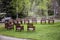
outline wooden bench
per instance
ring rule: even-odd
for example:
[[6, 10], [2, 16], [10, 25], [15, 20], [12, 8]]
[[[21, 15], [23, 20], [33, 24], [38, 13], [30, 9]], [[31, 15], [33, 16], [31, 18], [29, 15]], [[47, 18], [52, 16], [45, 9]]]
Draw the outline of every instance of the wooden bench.
[[34, 27], [32, 23], [28, 23], [27, 26], [27, 30], [29, 31], [30, 30], [34, 31], [35, 29], [35, 25]]
[[46, 25], [46, 18], [42, 18], [41, 20], [41, 24], [44, 22]]
[[54, 18], [52, 17], [51, 16], [48, 20], [48, 21], [49, 24], [53, 23], [54, 25]]

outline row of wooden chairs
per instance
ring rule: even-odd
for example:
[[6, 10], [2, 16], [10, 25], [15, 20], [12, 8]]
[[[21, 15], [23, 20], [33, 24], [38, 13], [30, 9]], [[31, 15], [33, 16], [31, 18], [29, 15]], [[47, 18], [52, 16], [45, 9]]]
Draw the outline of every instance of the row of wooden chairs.
[[48, 18], [50, 19], [42, 18], [41, 21], [41, 25], [44, 21], [46, 23], [47, 20], [49, 24], [53, 23], [54, 25], [54, 18]]
[[[42, 24], [44, 21], [46, 23], [47, 20], [49, 24], [52, 23], [54, 24], [54, 18], [50, 17], [52, 18], [47, 19], [45, 18], [41, 18], [40, 23]], [[30, 23], [30, 20], [25, 18], [26, 19], [21, 19], [19, 18], [15, 20], [19, 21], [22, 25], [23, 24], [23, 20], [24, 20], [24, 24], [29, 23]], [[37, 20], [38, 19], [34, 18], [32, 19], [32, 23], [36, 23], [37, 25]]]
[[[14, 24], [16, 27], [16, 31], [20, 31], [24, 30], [24, 26], [23, 26], [18, 22], [20, 21], [13, 22], [13, 20], [9, 20], [11, 21], [6, 21], [5, 24], [5, 28], [9, 30], [14, 29]], [[33, 26], [33, 23], [28, 23], [27, 26], [27, 30], [31, 30], [34, 31], [35, 30], [35, 26]]]
[[[16, 30], [21, 30], [19, 31], [24, 30], [24, 26], [21, 26], [22, 22], [22, 19], [19, 18], [15, 20], [11, 19], [12, 20], [6, 20], [5, 23], [5, 28], [8, 29], [14, 29], [14, 24], [16, 26]], [[32, 23], [30, 23], [28, 19], [24, 19], [24, 24], [25, 24], [27, 20], [27, 30], [31, 30], [29, 29], [34, 30], [35, 30], [35, 26], [33, 26], [33, 23], [37, 23], [37, 20], [36, 19], [32, 20]], [[41, 25], [44, 21], [45, 22], [45, 24], [47, 19], [49, 24], [50, 24], [52, 20], [52, 23], [54, 23], [54, 19], [52, 18], [48, 19], [44, 18], [41, 19]]]
[[[22, 19], [19, 18], [15, 20], [21, 21], [20, 22], [22, 25], [24, 20], [24, 24], [29, 23], [30, 23], [30, 20], [28, 18]], [[36, 20], [35, 18], [31, 20], [33, 24], [34, 23], [37, 23], [37, 18]]]

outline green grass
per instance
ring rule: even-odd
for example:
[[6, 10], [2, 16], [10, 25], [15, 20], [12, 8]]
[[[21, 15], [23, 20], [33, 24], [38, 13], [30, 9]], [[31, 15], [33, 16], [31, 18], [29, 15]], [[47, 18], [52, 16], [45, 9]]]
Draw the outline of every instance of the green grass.
[[24, 31], [20, 32], [16, 32], [15, 30], [7, 30], [3, 27], [1, 27], [5, 25], [1, 24], [0, 25], [0, 35], [4, 35], [9, 36], [20, 38], [31, 38], [33, 40], [60, 40], [60, 23], [50, 24], [41, 24], [37, 23], [39, 24], [34, 24], [35, 27], [36, 25], [36, 30], [35, 31], [31, 31], [27, 32], [26, 28], [27, 30], [27, 25], [25, 23], [24, 27], [25, 27]]

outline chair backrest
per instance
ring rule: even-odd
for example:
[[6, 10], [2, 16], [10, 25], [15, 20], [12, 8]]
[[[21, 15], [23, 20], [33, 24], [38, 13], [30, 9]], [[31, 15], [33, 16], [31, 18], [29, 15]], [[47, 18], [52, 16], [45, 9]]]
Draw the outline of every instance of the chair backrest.
[[9, 22], [5, 21], [5, 25], [8, 25], [8, 23]]
[[17, 18], [16, 21], [20, 21], [20, 18]]
[[54, 20], [54, 18], [53, 17], [49, 17], [48, 20]]
[[14, 20], [12, 18], [11, 20], [10, 18], [9, 23], [13, 25], [14, 24]]
[[33, 27], [33, 23], [26, 24], [29, 26], [27, 27]]
[[47, 18], [42, 18], [40, 19], [45, 21], [46, 19]]
[[25, 18], [24, 21], [29, 21], [29, 19], [27, 18]]
[[37, 21], [37, 19], [36, 18], [32, 18], [32, 21]]
[[55, 19], [52, 17], [50, 17], [50, 19]]

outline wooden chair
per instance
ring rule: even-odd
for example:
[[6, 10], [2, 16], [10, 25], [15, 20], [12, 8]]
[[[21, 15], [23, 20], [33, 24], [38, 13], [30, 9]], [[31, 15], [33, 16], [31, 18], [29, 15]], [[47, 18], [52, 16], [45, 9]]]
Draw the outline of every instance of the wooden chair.
[[9, 30], [14, 29], [14, 26], [12, 22], [9, 22], [8, 25], [7, 29], [11, 29]]
[[14, 29], [14, 25], [12, 20], [10, 20], [5, 23], [5, 28], [9, 30]]
[[21, 24], [21, 19], [19, 18], [17, 18], [16, 21]]
[[41, 20], [41, 24], [44, 22], [46, 25], [46, 18], [42, 18]]
[[36, 23], [37, 25], [37, 19], [36, 18], [32, 18], [32, 23]]
[[24, 30], [24, 26], [21, 26], [17, 21], [16, 27], [16, 31], [20, 31]]
[[20, 23], [23, 24], [23, 19], [20, 19]]
[[5, 28], [8, 29], [13, 29], [14, 28], [13, 25], [13, 20], [11, 19], [9, 20], [5, 20]]
[[30, 30], [34, 31], [35, 29], [35, 25], [34, 27], [32, 23], [28, 23], [27, 26], [27, 30], [29, 31]]
[[24, 20], [24, 24], [25, 24], [29, 23], [29, 19], [25, 18]]
[[15, 26], [17, 23], [17, 21], [15, 20], [13, 22]]
[[54, 25], [54, 18], [52, 17], [51, 16], [48, 20], [48, 21], [49, 24], [53, 23]]

